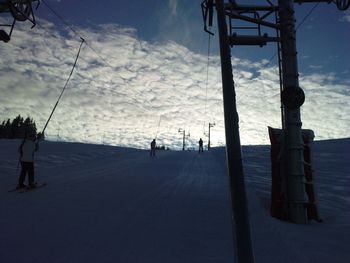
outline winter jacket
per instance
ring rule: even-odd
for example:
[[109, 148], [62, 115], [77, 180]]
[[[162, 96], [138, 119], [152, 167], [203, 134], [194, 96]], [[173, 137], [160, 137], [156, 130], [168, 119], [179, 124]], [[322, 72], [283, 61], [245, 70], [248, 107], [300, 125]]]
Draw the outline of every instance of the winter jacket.
[[151, 149], [155, 149], [156, 145], [156, 143], [157, 142], [153, 141], [151, 143]]
[[19, 151], [21, 155], [21, 161], [24, 162], [34, 162], [34, 152], [38, 150], [39, 148], [38, 143], [35, 142], [31, 140], [26, 139], [21, 145], [19, 149]]

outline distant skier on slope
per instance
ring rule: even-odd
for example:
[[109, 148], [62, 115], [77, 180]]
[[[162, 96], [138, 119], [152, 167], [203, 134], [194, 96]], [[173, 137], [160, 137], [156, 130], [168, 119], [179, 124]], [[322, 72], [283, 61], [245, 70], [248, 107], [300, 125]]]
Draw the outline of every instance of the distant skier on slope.
[[200, 138], [199, 143], [199, 153], [202, 152], [203, 152], [203, 142], [202, 138]]
[[154, 139], [153, 139], [150, 145], [151, 145], [150, 156], [156, 157], [155, 156], [156, 144], [156, 140]]
[[31, 189], [35, 187], [34, 176], [34, 153], [39, 150], [38, 140], [37, 142], [35, 133], [29, 133], [24, 136], [25, 137], [18, 150], [20, 154], [21, 171], [20, 174], [18, 182], [17, 189], [24, 188], [27, 186], [24, 183], [26, 175], [28, 174], [28, 185]]

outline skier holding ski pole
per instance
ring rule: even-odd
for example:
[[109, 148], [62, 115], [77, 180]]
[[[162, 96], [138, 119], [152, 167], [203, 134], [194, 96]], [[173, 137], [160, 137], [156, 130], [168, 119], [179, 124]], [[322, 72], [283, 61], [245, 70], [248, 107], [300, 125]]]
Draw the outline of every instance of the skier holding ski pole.
[[20, 158], [21, 170], [16, 189], [26, 188], [26, 185], [24, 183], [26, 175], [28, 174], [28, 187], [31, 188], [35, 188], [34, 173], [34, 153], [39, 150], [39, 137], [37, 141], [36, 134], [33, 132], [31, 132], [27, 134], [26, 133], [25, 137], [18, 150], [20, 154]]

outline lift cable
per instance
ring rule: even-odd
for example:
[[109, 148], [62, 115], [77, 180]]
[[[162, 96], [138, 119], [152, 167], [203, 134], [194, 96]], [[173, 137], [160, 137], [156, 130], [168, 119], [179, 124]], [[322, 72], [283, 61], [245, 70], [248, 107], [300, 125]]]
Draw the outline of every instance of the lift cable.
[[76, 36], [80, 37], [80, 39], [85, 39], [85, 43], [100, 59], [107, 65], [111, 68], [114, 69], [114, 67], [104, 58], [88, 43], [87, 38], [84, 37], [75, 29], [56, 11], [47, 3], [46, 4], [46, 0], [41, 0], [48, 9], [64, 23]]
[[[67, 28], [73, 32], [76, 36], [80, 37], [80, 39], [84, 39], [85, 43], [85, 45], [89, 47], [104, 63], [112, 69], [116, 68], [114, 67], [104, 58], [103, 58], [97, 50], [93, 48], [87, 39], [88, 38], [83, 37], [81, 33], [80, 33], [75, 29], [56, 11], [45, 1], [47, 0], [42, 0], [42, 1], [45, 5], [57, 18], [61, 20], [63, 24], [67, 26]], [[152, 116], [153, 114], [154, 113], [146, 108], [142, 107], [142, 110], [149, 112]], [[132, 96], [128, 98], [131, 98], [133, 101], [138, 102], [139, 100], [135, 98]], [[142, 93], [138, 92], [137, 92], [140, 97], [142, 97]], [[134, 103], [134, 105], [139, 105], [139, 103]], [[140, 47], [142, 48], [141, 44], [140, 42]]]
[[208, 34], [208, 41], [207, 58], [207, 62], [206, 79], [206, 86], [205, 84], [206, 89], [205, 94], [206, 98], [205, 96], [205, 114], [206, 116], [207, 108], [207, 93], [208, 89], [209, 73], [210, 57], [210, 50], [211, 36], [212, 35]]
[[[209, 74], [210, 58], [211, 36], [212, 35], [208, 34], [208, 39], [207, 56], [207, 66], [206, 75], [205, 92], [205, 107], [204, 116], [206, 119], [207, 111], [207, 98], [208, 90]], [[205, 120], [203, 123], [203, 134], [205, 134]]]
[[78, 53], [77, 54], [76, 58], [70, 73], [68, 78], [65, 84], [57, 101], [46, 123], [41, 133], [43, 136], [45, 131], [45, 130], [59, 102], [68, 84], [73, 73], [74, 69], [76, 66], [80, 53], [82, 46], [85, 41], [82, 37]]
[[[307, 19], [314, 11], [320, 3], [321, 2], [317, 2], [309, 11], [298, 25], [297, 25], [295, 30], [297, 31], [305, 22]], [[271, 57], [268, 62], [267, 65], [269, 65], [274, 58], [275, 58], [278, 53], [279, 52], [275, 52]]]
[[[80, 39], [84, 39], [85, 43], [103, 62], [112, 69], [114, 70], [115, 69], [106, 59], [101, 56], [97, 50], [93, 48], [86, 37], [83, 37], [81, 33], [80, 33], [75, 29], [64, 19], [62, 15], [61, 15], [50, 6], [46, 1], [47, 0], [42, 0], [42, 1], [52, 13], [60, 19], [76, 36], [80, 37]], [[152, 111], [149, 110], [143, 107], [142, 109], [152, 114], [153, 114]], [[138, 99], [134, 98], [134, 96], [131, 96], [131, 99], [137, 102], [139, 101]], [[136, 91], [141, 99], [143, 95], [143, 94], [139, 92]], [[142, 49], [141, 43], [140, 46]], [[135, 103], [136, 105], [139, 103]]]
[[161, 122], [161, 119], [162, 115], [160, 115], [159, 118], [159, 120], [156, 134], [155, 139], [157, 139], [158, 135]]

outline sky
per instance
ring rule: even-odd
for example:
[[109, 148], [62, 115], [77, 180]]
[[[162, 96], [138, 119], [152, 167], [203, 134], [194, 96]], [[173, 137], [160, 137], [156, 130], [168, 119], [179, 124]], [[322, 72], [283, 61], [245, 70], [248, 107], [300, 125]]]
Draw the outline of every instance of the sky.
[[[204, 32], [200, 5], [201, 1], [172, 0], [128, 1], [84, 1], [84, 7], [78, 0], [45, 0], [35, 12], [38, 25], [32, 29], [29, 22], [17, 23], [9, 43], [0, 43], [0, 115], [0, 120], [12, 119], [19, 114], [34, 118], [39, 131], [43, 128], [71, 71], [82, 37], [87, 41], [82, 48], [78, 62], [63, 96], [45, 132], [48, 139], [53, 140], [75, 141], [147, 148], [154, 137], [159, 144], [174, 149], [182, 149], [182, 135], [178, 129], [185, 130], [187, 147], [195, 147], [200, 137], [207, 143], [208, 123], [216, 123], [211, 130], [211, 146], [225, 145], [220, 64], [217, 30], [215, 21], [212, 29], [215, 34], [210, 40], [210, 50], [208, 58], [208, 35]], [[296, 5], [298, 63], [301, 85], [306, 95], [306, 100], [301, 109], [302, 128], [315, 130], [316, 140], [350, 137], [350, 112], [349, 101], [350, 71], [348, 46], [350, 33], [350, 11], [340, 12], [334, 4], [318, 4], [310, 15], [308, 14], [315, 4]], [[267, 126], [280, 127], [279, 81], [275, 55], [276, 49], [275, 43], [264, 47], [232, 47], [233, 73], [236, 87], [238, 112], [240, 117], [240, 135], [242, 144], [269, 144]], [[8, 17], [2, 12], [0, 19], [5, 22]], [[261, 5], [265, 1], [255, 1]]]

